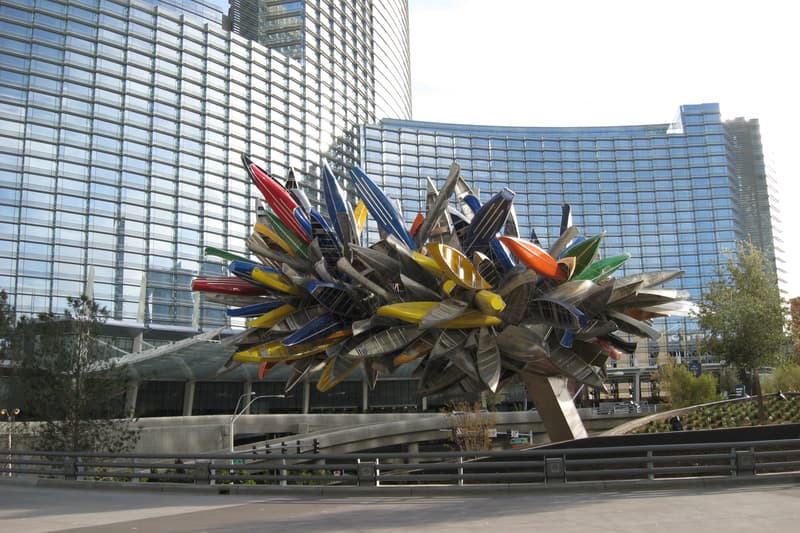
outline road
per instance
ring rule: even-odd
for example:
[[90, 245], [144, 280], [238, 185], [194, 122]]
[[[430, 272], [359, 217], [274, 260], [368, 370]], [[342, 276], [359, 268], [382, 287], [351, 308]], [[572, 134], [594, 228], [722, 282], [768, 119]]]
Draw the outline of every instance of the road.
[[631, 491], [541, 491], [467, 495], [389, 496], [316, 497], [287, 495], [193, 493], [37, 487], [2, 483], [0, 487], [0, 532], [29, 533], [53, 531], [122, 532], [283, 532], [304, 533], [329, 532], [460, 532], [479, 531], [483, 533], [525, 531], [571, 533], [601, 530], [616, 532], [741, 532], [766, 531], [770, 533], [796, 531], [800, 522], [800, 486], [794, 484]]

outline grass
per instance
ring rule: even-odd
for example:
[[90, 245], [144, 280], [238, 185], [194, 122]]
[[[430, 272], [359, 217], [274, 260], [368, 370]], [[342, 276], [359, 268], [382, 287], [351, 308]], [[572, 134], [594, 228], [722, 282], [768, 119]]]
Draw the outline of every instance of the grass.
[[[700, 407], [680, 416], [684, 430], [698, 430], [743, 427], [759, 425], [758, 410], [758, 403], [755, 398]], [[776, 395], [763, 398], [767, 419], [766, 424], [772, 424], [795, 423], [800, 422], [800, 396], [787, 396], [785, 400]], [[669, 419], [653, 421], [632, 431], [632, 433], [652, 433], [667, 432], [671, 430]]]

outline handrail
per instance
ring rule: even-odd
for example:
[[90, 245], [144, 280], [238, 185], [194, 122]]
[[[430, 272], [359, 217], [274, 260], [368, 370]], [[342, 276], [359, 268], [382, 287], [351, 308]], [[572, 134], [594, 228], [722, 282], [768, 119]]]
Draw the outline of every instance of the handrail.
[[514, 450], [478, 452], [452, 451], [410, 453], [313, 453], [313, 449], [298, 450], [296, 443], [255, 453], [195, 454], [121, 454], [86, 452], [53, 452], [14, 450], [0, 453], [0, 478], [58, 477], [63, 479], [125, 482], [144, 482], [214, 484], [256, 484], [286, 487], [311, 485], [320, 487], [361, 486], [417, 486], [434, 484], [473, 485], [492, 485], [534, 484], [545, 485], [612, 481], [624, 483], [681, 479], [737, 479], [779, 474], [800, 475], [800, 438], [790, 439], [734, 442], [647, 445], [587, 448]]

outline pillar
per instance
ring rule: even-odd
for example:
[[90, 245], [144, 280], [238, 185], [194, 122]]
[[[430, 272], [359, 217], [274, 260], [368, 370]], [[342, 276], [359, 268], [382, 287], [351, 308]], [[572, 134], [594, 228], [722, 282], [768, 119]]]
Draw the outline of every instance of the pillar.
[[302, 412], [304, 414], [308, 414], [310, 411], [310, 382], [308, 379], [304, 379], [302, 386], [303, 386], [302, 393], [303, 393]]
[[183, 416], [191, 416], [193, 409], [193, 404], [195, 392], [195, 381], [186, 381], [184, 388], [183, 411]]
[[132, 418], [135, 416], [136, 406], [138, 398], [138, 382], [129, 382], [126, 387], [125, 408], [124, 415], [127, 417]]
[[641, 396], [641, 377], [640, 372], [637, 371], [634, 375], [634, 381], [633, 388], [634, 390], [633, 401], [639, 404]]
[[243, 394], [245, 396], [241, 399], [244, 403], [242, 413], [246, 414], [250, 414], [251, 402], [253, 400], [254, 396], [251, 397], [252, 389], [252, 382], [246, 381], [243, 384], [242, 396]]
[[362, 401], [361, 412], [367, 412], [369, 407], [368, 397], [369, 389], [368, 377], [365, 375], [362, 380]]
[[588, 436], [575, 404], [571, 396], [568, 385], [568, 378], [564, 376], [547, 377], [533, 374], [521, 375], [529, 394], [541, 418], [545, 428], [552, 442], [584, 438]]

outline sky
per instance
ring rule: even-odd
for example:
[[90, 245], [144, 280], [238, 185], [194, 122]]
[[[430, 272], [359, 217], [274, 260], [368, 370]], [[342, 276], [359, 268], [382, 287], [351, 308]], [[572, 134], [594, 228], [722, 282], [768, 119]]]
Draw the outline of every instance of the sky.
[[672, 122], [681, 104], [719, 103], [723, 120], [735, 118], [759, 119], [765, 154], [779, 185], [777, 190], [784, 254], [783, 277], [787, 297], [800, 296], [800, 213], [791, 200], [800, 194], [800, 163], [793, 150], [800, 120], [798, 61], [800, 40], [794, 3], [783, 0], [707, 0], [656, 2], [636, 0], [410, 0], [411, 69], [413, 118], [417, 120], [471, 124], [519, 126], [611, 126]]

